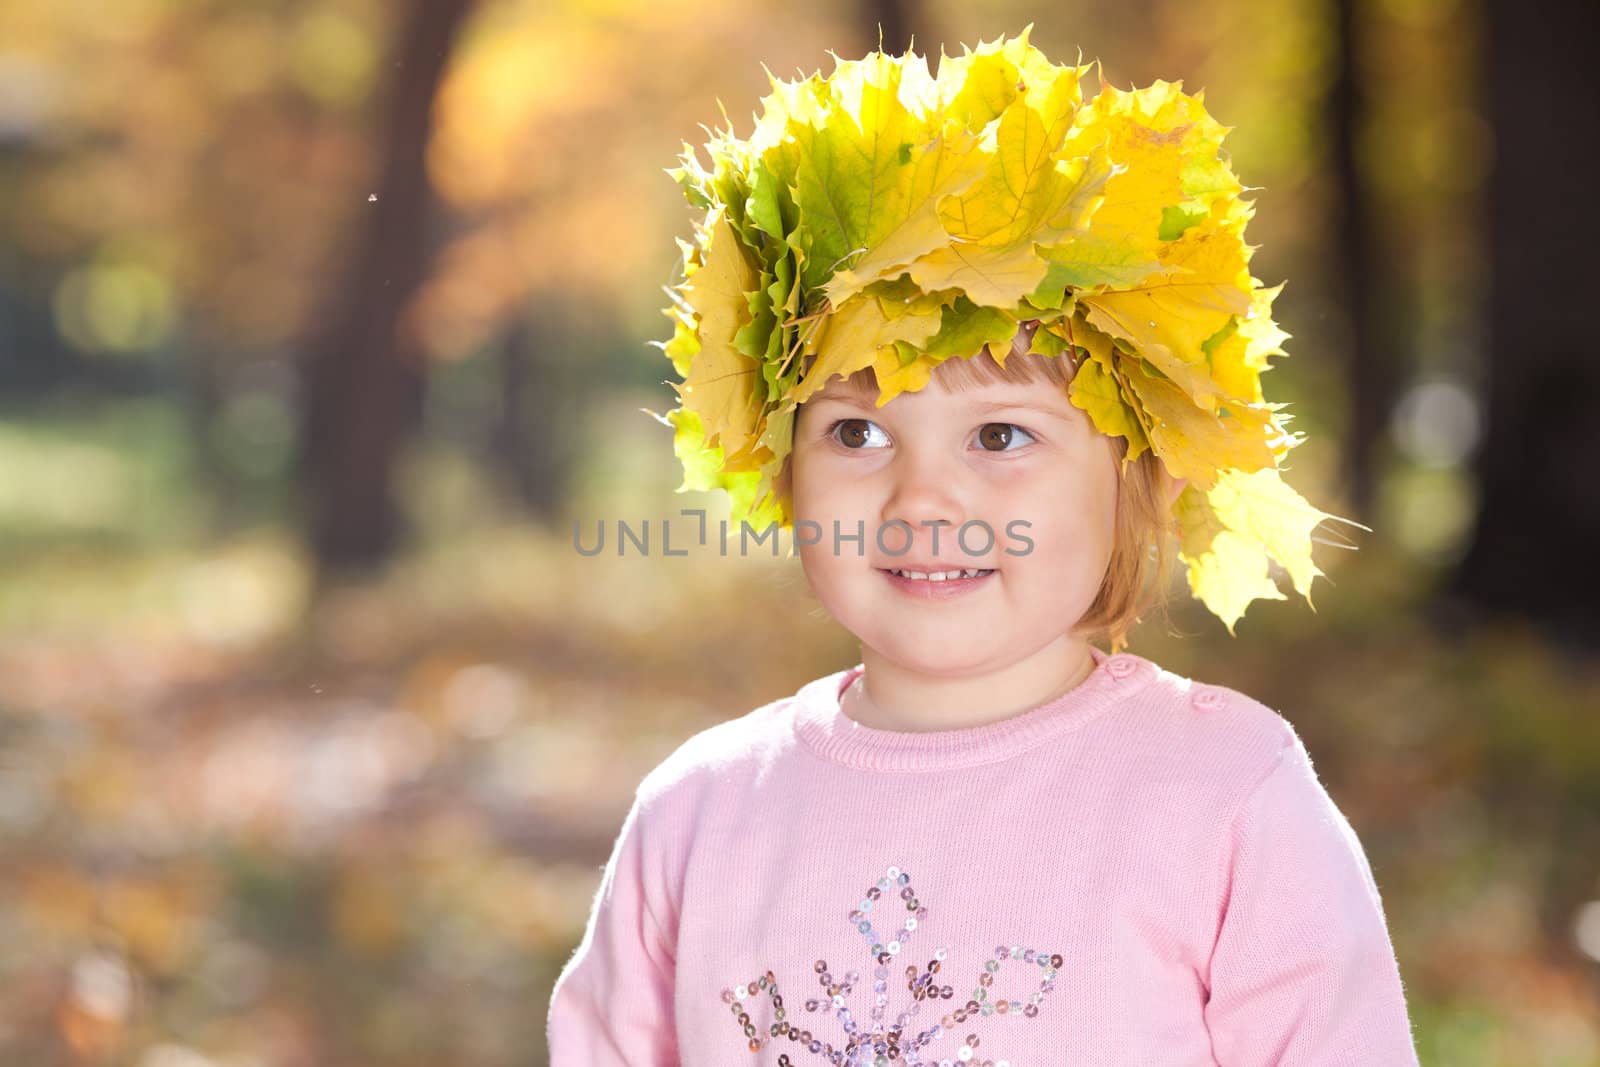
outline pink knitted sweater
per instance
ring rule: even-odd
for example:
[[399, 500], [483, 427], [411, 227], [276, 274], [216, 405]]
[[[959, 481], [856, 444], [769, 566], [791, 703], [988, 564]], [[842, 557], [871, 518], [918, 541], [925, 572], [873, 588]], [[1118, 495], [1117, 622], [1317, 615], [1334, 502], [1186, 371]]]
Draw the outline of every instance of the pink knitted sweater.
[[787, 1064], [923, 1064], [1013, 1067], [1399, 1067], [1418, 1063], [1381, 897], [1360, 841], [1319, 780], [1299, 736], [1280, 714], [1238, 691], [1177, 676], [1141, 656], [1094, 651], [1097, 670], [1069, 693], [1024, 713], [975, 728], [905, 733], [864, 727], [841, 713], [840, 696], [862, 665], [812, 680], [795, 694], [695, 734], [644, 778], [613, 847], [583, 937], [553, 988], [547, 1027], [552, 1067], [742, 1067]]

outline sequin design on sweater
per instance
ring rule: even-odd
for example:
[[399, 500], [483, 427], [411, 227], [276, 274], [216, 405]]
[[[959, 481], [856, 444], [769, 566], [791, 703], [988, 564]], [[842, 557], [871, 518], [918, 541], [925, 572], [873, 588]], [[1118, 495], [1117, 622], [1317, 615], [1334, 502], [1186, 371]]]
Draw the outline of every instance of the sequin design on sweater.
[[[773, 1043], [792, 1043], [797, 1052], [809, 1052], [839, 1067], [870, 1067], [897, 1062], [930, 1067], [1023, 1067], [979, 1051], [985, 1031], [1005, 1028], [991, 1017], [1013, 1015], [1035, 1019], [1063, 961], [1062, 956], [1019, 945], [998, 945], [982, 967], [965, 1002], [922, 1029], [912, 1023], [925, 1002], [951, 1001], [959, 994], [950, 984], [939, 985], [938, 976], [951, 955], [947, 947], [938, 948], [923, 970], [910, 963], [903, 970], [909, 1001], [890, 1026], [883, 1023], [889, 1007], [891, 966], [926, 920], [929, 908], [916, 896], [908, 873], [892, 865], [848, 915], [850, 923], [866, 941], [875, 964], [869, 1025], [859, 1023], [848, 1005], [860, 975], [854, 970], [835, 977], [825, 959], [812, 964], [822, 994], [804, 1000], [806, 1013], [835, 1014], [844, 1039], [841, 1047], [817, 1035], [819, 1019], [805, 1026], [792, 1023], [775, 974], [770, 969], [751, 982], [721, 992], [753, 1053]], [[1024, 999], [992, 998], [992, 988], [1002, 967], [1012, 970], [1038, 968], [1039, 986]], [[888, 916], [897, 927], [887, 937], [874, 927], [870, 915], [888, 892], [897, 891], [905, 913]], [[762, 1033], [746, 1002], [764, 995], [770, 1000], [772, 1021]], [[948, 1034], [964, 1035], [952, 1054], [923, 1060], [929, 1046]], [[795, 1067], [786, 1050], [778, 1055], [778, 1067]]]

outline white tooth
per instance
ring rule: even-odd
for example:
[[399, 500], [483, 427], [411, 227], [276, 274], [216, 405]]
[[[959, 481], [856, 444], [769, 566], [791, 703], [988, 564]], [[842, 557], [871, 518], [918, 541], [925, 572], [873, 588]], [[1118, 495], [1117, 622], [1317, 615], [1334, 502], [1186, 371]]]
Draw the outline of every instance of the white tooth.
[[946, 572], [936, 572], [929, 575], [929, 579], [933, 581], [944, 581], [948, 578]]

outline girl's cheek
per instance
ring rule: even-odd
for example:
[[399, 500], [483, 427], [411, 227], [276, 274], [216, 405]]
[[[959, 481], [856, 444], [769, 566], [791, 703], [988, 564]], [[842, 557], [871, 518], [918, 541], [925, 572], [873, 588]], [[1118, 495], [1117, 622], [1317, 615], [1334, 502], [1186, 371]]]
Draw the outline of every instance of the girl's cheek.
[[870, 482], [848, 464], [833, 464], [825, 461], [809, 466], [795, 487], [795, 502], [800, 514], [816, 518], [856, 513], [870, 504], [873, 491]]
[[1077, 481], [1069, 467], [1057, 456], [1037, 456], [1011, 460], [994, 460], [980, 461], [976, 464], [978, 477], [996, 492], [1012, 497], [1034, 498], [1039, 495], [1052, 496], [1073, 492]]
[[994, 461], [984, 461], [979, 473], [989, 484], [1005, 489], [1018, 489], [1028, 487], [1040, 479], [1039, 464], [1010, 460]]

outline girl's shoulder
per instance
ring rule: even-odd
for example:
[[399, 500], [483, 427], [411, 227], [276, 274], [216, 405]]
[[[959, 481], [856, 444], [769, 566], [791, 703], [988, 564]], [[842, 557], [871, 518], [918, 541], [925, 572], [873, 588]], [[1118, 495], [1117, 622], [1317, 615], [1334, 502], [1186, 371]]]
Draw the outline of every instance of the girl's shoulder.
[[1151, 680], [1146, 689], [1145, 706], [1156, 714], [1143, 716], [1143, 727], [1165, 732], [1173, 750], [1197, 766], [1215, 769], [1228, 768], [1249, 779], [1274, 767], [1288, 750], [1302, 743], [1291, 721], [1276, 708], [1242, 690], [1217, 682], [1186, 676], [1146, 660], [1151, 669]]
[[1186, 707], [1189, 712], [1203, 716], [1218, 711], [1226, 713], [1225, 717], [1266, 726], [1286, 721], [1277, 710], [1258, 699], [1238, 689], [1202, 678], [1183, 675], [1133, 653], [1124, 652], [1119, 655], [1147, 663], [1152, 689], [1165, 695], [1173, 705]]
[[809, 681], [795, 692], [777, 698], [733, 718], [721, 720], [704, 727], [685, 738], [644, 777], [639, 786], [640, 798], [649, 801], [668, 793], [697, 793], [710, 789], [737, 786], [771, 764], [794, 739], [784, 714], [811, 689], [843, 675], [841, 671]]

